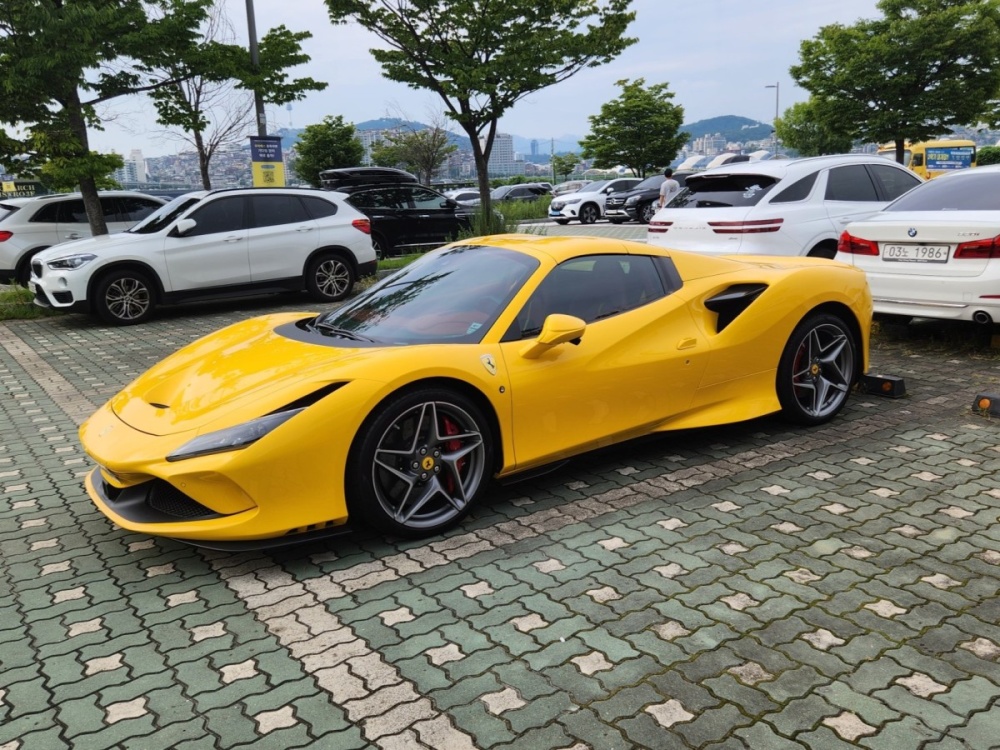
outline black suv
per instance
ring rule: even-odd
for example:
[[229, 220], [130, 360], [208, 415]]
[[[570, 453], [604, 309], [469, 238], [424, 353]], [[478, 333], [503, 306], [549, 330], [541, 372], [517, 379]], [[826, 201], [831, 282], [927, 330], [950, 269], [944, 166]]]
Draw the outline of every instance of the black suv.
[[346, 201], [371, 219], [372, 243], [379, 258], [440, 245], [457, 238], [460, 232], [470, 230], [474, 208], [461, 205], [438, 192], [420, 184], [415, 176], [402, 170], [376, 167], [353, 168], [325, 170], [319, 174], [323, 188], [344, 193]]
[[[613, 193], [607, 197], [605, 205], [605, 215], [613, 224], [619, 224], [629, 220], [637, 220], [646, 225], [658, 209], [659, 189], [665, 179], [663, 173], [649, 176], [630, 190]], [[687, 176], [693, 172], [688, 170], [681, 172], [675, 172], [673, 177], [683, 189]]]

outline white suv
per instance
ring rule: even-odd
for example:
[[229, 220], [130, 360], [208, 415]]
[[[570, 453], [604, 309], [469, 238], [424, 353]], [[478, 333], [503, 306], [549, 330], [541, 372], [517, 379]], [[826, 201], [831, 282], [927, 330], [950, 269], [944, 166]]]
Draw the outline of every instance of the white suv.
[[558, 224], [567, 224], [570, 220], [577, 219], [583, 224], [591, 224], [604, 216], [606, 198], [611, 193], [630, 189], [642, 181], [640, 178], [621, 178], [587, 183], [576, 192], [555, 196], [549, 206], [549, 216]]
[[[73, 193], [0, 200], [0, 283], [17, 283], [26, 287], [29, 278], [31, 257], [42, 249], [68, 241], [89, 237], [91, 233], [81, 194]], [[100, 201], [109, 233], [121, 232], [143, 219], [164, 204], [165, 200], [138, 192], [122, 191], [100, 192]]]
[[876, 155], [834, 155], [799, 159], [747, 162], [727, 165], [688, 176], [685, 187], [666, 207], [658, 211], [648, 225], [647, 241], [651, 244], [675, 249], [714, 254], [803, 255], [834, 258], [839, 237], [847, 223], [868, 217], [923, 181], [909, 169]]
[[203, 299], [306, 289], [317, 301], [335, 301], [349, 294], [357, 278], [374, 274], [377, 266], [369, 219], [344, 201], [343, 196], [327, 191], [294, 188], [276, 189], [245, 188], [195, 192], [180, 196], [126, 232], [76, 241], [40, 252], [32, 259], [30, 283], [38, 305], [76, 312], [94, 313], [108, 324], [129, 325], [147, 321], [156, 305]]

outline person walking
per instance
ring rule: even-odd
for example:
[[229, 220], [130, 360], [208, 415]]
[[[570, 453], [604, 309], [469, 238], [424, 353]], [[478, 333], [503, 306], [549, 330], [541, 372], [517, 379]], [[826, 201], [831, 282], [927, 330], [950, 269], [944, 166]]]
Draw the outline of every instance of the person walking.
[[665, 181], [660, 185], [659, 196], [659, 201], [658, 205], [661, 209], [668, 204], [680, 191], [680, 186], [678, 181], [673, 178], [673, 170], [667, 167], [664, 171]]

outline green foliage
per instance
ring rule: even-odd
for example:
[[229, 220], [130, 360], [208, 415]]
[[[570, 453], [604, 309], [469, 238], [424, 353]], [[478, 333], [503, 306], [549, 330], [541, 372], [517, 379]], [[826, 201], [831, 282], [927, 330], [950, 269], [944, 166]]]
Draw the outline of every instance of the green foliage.
[[0, 289], [0, 321], [33, 319], [62, 314], [51, 308], [44, 308], [33, 304], [34, 294], [30, 289], [16, 285]]
[[1000, 147], [996, 146], [985, 146], [977, 149], [977, 165], [982, 166], [1000, 164]]
[[489, 211], [487, 166], [499, 118], [524, 97], [559, 82], [586, 68], [605, 64], [637, 40], [624, 36], [628, 25], [636, 16], [629, 8], [631, 0], [444, 0], [400, 0], [386, 3], [363, 0], [326, 0], [334, 24], [356, 22], [376, 35], [383, 44], [371, 51], [387, 78], [436, 93], [444, 103], [446, 114], [460, 125], [470, 138], [485, 211]]
[[830, 123], [817, 116], [813, 103], [809, 101], [797, 103], [785, 111], [784, 115], [775, 122], [776, 134], [779, 140], [788, 148], [796, 150], [801, 156], [848, 153], [853, 145], [853, 140], [849, 134], [832, 130]]
[[905, 140], [923, 141], [955, 126], [972, 124], [996, 115], [995, 98], [1000, 87], [1000, 7], [995, 0], [882, 0], [877, 4], [884, 17], [873, 20], [860, 20], [852, 26], [836, 24], [823, 27], [814, 38], [801, 42], [800, 63], [789, 68], [793, 79], [811, 93], [815, 115], [833, 132], [849, 134], [853, 139], [877, 143], [895, 141], [900, 151]]
[[322, 170], [355, 166], [359, 165], [364, 153], [364, 148], [356, 136], [354, 125], [350, 123], [345, 123], [341, 115], [325, 117], [322, 123], [307, 126], [301, 134], [297, 147], [297, 156], [290, 166], [300, 178], [316, 188], [320, 186], [319, 174]]
[[557, 179], [565, 180], [576, 171], [580, 158], [574, 153], [569, 153], [560, 155], [553, 155], [551, 159], [552, 168]]
[[415, 131], [403, 132], [390, 136], [385, 140], [372, 148], [372, 159], [375, 164], [381, 166], [399, 167], [414, 173], [423, 184], [429, 184], [434, 174], [458, 148], [449, 142], [449, 134], [441, 128], [434, 127]]
[[109, 176], [112, 172], [125, 166], [123, 158], [117, 154], [101, 154], [90, 152], [82, 157], [54, 157], [42, 166], [39, 171], [40, 180], [47, 188], [55, 192], [69, 192], [78, 189], [80, 182], [88, 176], [94, 176], [97, 189], [101, 190], [121, 188], [119, 184]]
[[593, 158], [595, 168], [610, 169], [622, 164], [636, 175], [644, 178], [649, 171], [672, 162], [688, 138], [688, 134], [679, 130], [683, 121], [683, 108], [672, 103], [673, 96], [665, 83], [646, 86], [643, 77], [633, 81], [621, 80], [616, 83], [622, 90], [620, 97], [602, 105], [600, 114], [589, 117], [592, 132], [581, 141], [583, 157]]

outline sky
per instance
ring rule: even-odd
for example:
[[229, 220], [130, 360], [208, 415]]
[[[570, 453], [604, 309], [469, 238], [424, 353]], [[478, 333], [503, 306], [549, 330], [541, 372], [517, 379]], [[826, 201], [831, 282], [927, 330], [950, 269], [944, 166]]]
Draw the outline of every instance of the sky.
[[[742, 0], [702, 0], [698, 2], [666, 2], [662, 0], [633, 0], [636, 17], [627, 34], [639, 40], [611, 63], [582, 71], [517, 103], [499, 122], [499, 131], [544, 141], [555, 139], [557, 151], [577, 148], [563, 136], [585, 136], [590, 130], [589, 116], [598, 115], [602, 104], [619, 96], [618, 80], [644, 78], [647, 84], [667, 83], [688, 123], [717, 116], [736, 115], [767, 122], [793, 104], [808, 99], [808, 93], [794, 84], [787, 69], [798, 62], [800, 41], [813, 37], [822, 26], [833, 23], [849, 24], [881, 16], [873, 0], [770, 0], [761, 3]], [[257, 36], [282, 23], [293, 31], [310, 30], [314, 36], [301, 45], [311, 61], [292, 70], [295, 76], [308, 76], [329, 83], [327, 90], [312, 93], [289, 109], [268, 106], [269, 127], [302, 127], [319, 122], [327, 115], [340, 115], [353, 124], [392, 115], [428, 123], [444, 110], [436, 95], [384, 79], [369, 50], [381, 43], [373, 34], [355, 24], [340, 26], [331, 25], [324, 0], [254, 0]], [[104, 151], [113, 150], [126, 155], [137, 147], [148, 157], [174, 153], [185, 148], [180, 140], [165, 136], [145, 98], [133, 97], [100, 112], [108, 121], [104, 132], [92, 132], [91, 148]], [[247, 43], [246, 0], [223, 0], [239, 42]]]

